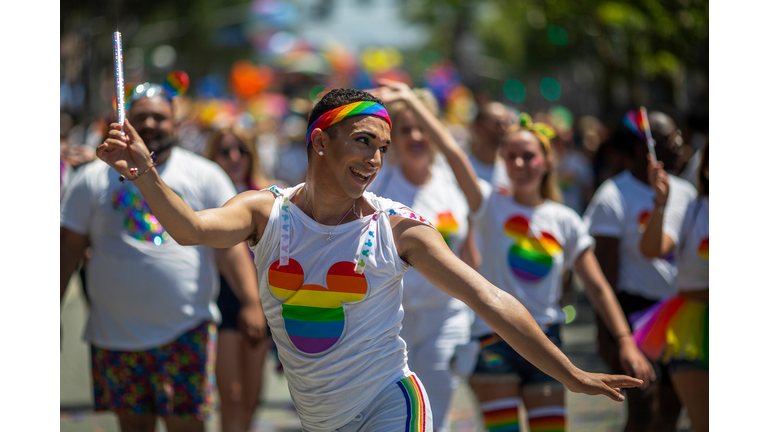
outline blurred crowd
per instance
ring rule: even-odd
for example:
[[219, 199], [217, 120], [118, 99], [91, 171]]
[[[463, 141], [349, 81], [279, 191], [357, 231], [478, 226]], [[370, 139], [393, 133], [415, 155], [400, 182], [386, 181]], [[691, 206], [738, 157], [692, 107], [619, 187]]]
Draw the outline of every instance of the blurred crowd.
[[[316, 101], [331, 88], [320, 84], [316, 77], [303, 74], [288, 74], [286, 79], [246, 99], [231, 97], [214, 98], [185, 95], [174, 98], [175, 114], [179, 129], [179, 146], [204, 156], [210, 135], [223, 128], [234, 127], [246, 133], [253, 141], [259, 160], [259, 167], [264, 176], [280, 185], [292, 185], [303, 181], [307, 166], [304, 138], [307, 125], [307, 115]], [[549, 110], [532, 113], [534, 121], [547, 123], [557, 131], [557, 137], [551, 142], [557, 155], [559, 183], [565, 204], [582, 214], [598, 185], [622, 170], [609, 139], [621, 122], [621, 112], [603, 118], [593, 115], [575, 116], [568, 107], [553, 105]], [[478, 118], [479, 107], [494, 101], [491, 95], [483, 94], [476, 97], [465, 87], [456, 82], [447, 92], [441, 84], [431, 85], [427, 82], [425, 88], [435, 94], [441, 119], [464, 149], [470, 150], [472, 139], [478, 133], [486, 133], [481, 129], [492, 127], [489, 122]], [[108, 123], [114, 121], [114, 114], [97, 117], [71, 114], [62, 110], [60, 121], [60, 142], [62, 187], [72, 170], [95, 158], [95, 147], [106, 139]], [[667, 168], [670, 172], [696, 184], [696, 154], [701, 151], [708, 133], [707, 118], [690, 117], [673, 120], [667, 132], [676, 143], [676, 166]], [[525, 106], [502, 101], [510, 114], [510, 123]], [[399, 78], [408, 83], [408, 77], [384, 73], [383, 78]], [[449, 95], [440, 98], [440, 91]], [[300, 95], [310, 93], [312, 98]]]
[[[293, 186], [304, 181], [308, 166], [306, 137], [309, 114], [316, 102], [331, 89], [342, 86], [355, 86], [363, 90], [376, 88], [380, 78], [413, 84], [411, 77], [396, 68], [381, 67], [381, 73], [372, 73], [364, 80], [329, 79], [303, 72], [279, 72], [243, 61], [235, 65], [230, 72], [230, 93], [197, 91], [176, 96], [170, 102], [177, 139], [175, 145], [217, 163], [227, 175], [237, 193], [249, 190]], [[624, 111], [603, 116], [575, 115], [569, 107], [553, 104], [549, 109], [530, 113], [530, 120], [548, 125], [554, 132], [551, 143], [562, 202], [582, 217], [600, 185], [626, 170], [645, 170], [645, 166], [632, 168], [626, 156], [635, 150], [627, 148], [627, 139], [621, 139]], [[447, 61], [434, 64], [416, 90], [470, 159], [479, 177], [484, 178], [502, 189], [510, 186], [506, 171], [498, 156], [499, 148], [511, 126], [519, 124], [523, 111], [529, 111], [523, 104], [511, 104], [500, 95], [485, 93], [472, 94]], [[224, 430], [245, 430], [259, 400], [260, 376], [269, 344], [264, 336], [257, 346], [246, 346], [245, 341], [233, 337], [238, 328], [240, 288], [231, 288], [222, 271], [218, 306], [222, 314], [216, 370], [224, 419], [236, 419], [237, 425], [224, 423]], [[699, 118], [674, 118], [651, 109], [650, 120], [666, 172], [699, 186], [701, 155], [707, 141], [707, 121]], [[96, 159], [95, 148], [107, 138], [109, 124], [115, 121], [114, 113], [91, 117], [62, 110], [60, 122], [60, 184], [63, 197], [75, 174]], [[385, 159], [382, 178], [400, 162], [396, 151]], [[374, 53], [368, 60], [368, 69], [376, 69], [375, 60], [387, 64], [387, 53]], [[567, 270], [562, 280], [565, 304], [573, 281]], [[344, 55], [338, 54], [330, 64], [341, 69], [349, 66]], [[84, 270], [92, 253], [86, 248], [80, 273], [85, 283]], [[128, 83], [128, 93], [139, 91], [141, 83]], [[446, 161], [438, 155], [436, 163], [447, 169]], [[404, 110], [389, 106], [390, 113]], [[617, 280], [608, 278], [614, 287]], [[87, 296], [89, 286], [83, 283]]]

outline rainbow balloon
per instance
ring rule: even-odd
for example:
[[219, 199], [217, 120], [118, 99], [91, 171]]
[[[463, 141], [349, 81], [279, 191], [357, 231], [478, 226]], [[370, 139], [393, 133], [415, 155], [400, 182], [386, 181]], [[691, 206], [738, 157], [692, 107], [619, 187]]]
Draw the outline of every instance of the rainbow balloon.
[[176, 96], [185, 94], [187, 92], [189, 85], [189, 77], [184, 71], [174, 71], [168, 75], [162, 85], [164, 90], [168, 95], [170, 99]]

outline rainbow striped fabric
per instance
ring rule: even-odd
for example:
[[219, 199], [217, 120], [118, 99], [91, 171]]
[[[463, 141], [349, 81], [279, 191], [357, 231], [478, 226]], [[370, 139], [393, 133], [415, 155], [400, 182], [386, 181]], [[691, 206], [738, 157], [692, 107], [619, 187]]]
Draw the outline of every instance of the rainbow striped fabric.
[[423, 389], [420, 382], [416, 379], [415, 375], [411, 375], [396, 382], [403, 393], [406, 400], [407, 410], [407, 418], [405, 432], [431, 432], [426, 430], [426, 403], [425, 401], [426, 393]]
[[484, 402], [480, 406], [486, 428], [488, 432], [519, 432], [520, 428], [518, 407], [519, 403], [519, 398], [506, 398], [488, 402]]
[[528, 410], [529, 426], [531, 432], [562, 432], [566, 430], [566, 411], [564, 406], [547, 406], [534, 408]]
[[305, 142], [308, 146], [311, 142], [311, 132], [317, 128], [324, 130], [333, 125], [349, 117], [361, 115], [371, 115], [380, 117], [387, 121], [391, 129], [392, 124], [389, 116], [384, 106], [372, 101], [365, 101], [361, 102], [354, 102], [334, 109], [323, 114], [314, 121], [307, 130]]
[[677, 296], [659, 302], [647, 309], [630, 315], [629, 320], [633, 325], [634, 330], [633, 335], [638, 346], [649, 359], [667, 364], [671, 359], [681, 359], [698, 362], [703, 366], [708, 367], [708, 344], [709, 340], [708, 303]]

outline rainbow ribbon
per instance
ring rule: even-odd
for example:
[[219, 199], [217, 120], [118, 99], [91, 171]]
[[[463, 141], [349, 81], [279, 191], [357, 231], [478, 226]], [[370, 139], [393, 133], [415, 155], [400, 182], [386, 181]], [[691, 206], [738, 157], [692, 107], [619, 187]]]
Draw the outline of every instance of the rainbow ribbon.
[[372, 115], [382, 118], [387, 121], [391, 130], [392, 124], [390, 118], [384, 106], [372, 101], [364, 101], [362, 102], [355, 102], [345, 105], [336, 108], [323, 114], [314, 121], [307, 130], [306, 139], [307, 146], [311, 143], [311, 132], [317, 128], [324, 130], [333, 125], [340, 122], [345, 119], [353, 116], [364, 115]]

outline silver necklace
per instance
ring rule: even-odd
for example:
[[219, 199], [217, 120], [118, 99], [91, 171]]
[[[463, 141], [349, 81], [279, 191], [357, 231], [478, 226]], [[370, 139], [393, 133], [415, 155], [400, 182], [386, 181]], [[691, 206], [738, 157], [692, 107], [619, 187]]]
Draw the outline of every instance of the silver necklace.
[[[325, 241], [330, 242], [333, 240], [332, 233], [338, 226], [348, 215], [350, 212], [354, 211], [355, 207], [355, 200], [353, 200], [353, 206], [348, 211], [334, 227], [331, 231], [326, 232]], [[307, 199], [308, 194], [305, 189], [305, 203], [310, 209], [312, 213], [313, 218], [319, 223], [315, 215], [312, 206], [308, 202], [308, 197]]]

